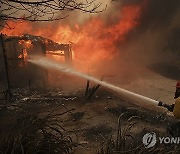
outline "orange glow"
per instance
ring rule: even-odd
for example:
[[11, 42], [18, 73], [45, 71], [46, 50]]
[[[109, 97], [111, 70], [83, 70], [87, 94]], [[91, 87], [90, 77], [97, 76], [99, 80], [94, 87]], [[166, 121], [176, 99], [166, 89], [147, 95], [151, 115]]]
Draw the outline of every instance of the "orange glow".
[[9, 27], [11, 27], [11, 29], [9, 28], [3, 28], [0, 32], [3, 34], [5, 34], [9, 36], [21, 36], [19, 35], [30, 33], [31, 30], [32, 32], [32, 27], [31, 23], [22, 21], [23, 22], [17, 22], [9, 20], [7, 23], [8, 23]]
[[[67, 43], [72, 42], [73, 52], [73, 58], [74, 56], [73, 63], [74, 65], [78, 66], [79, 69], [87, 71], [87, 69], [95, 68], [99, 63], [113, 59], [116, 55], [118, 53], [117, 42], [120, 43], [126, 41], [126, 37], [128, 33], [138, 26], [138, 19], [140, 18], [141, 8], [143, 6], [137, 5], [132, 5], [128, 6], [124, 6], [119, 13], [117, 22], [114, 24], [107, 23], [102, 19], [98, 17], [91, 18], [84, 23], [80, 25], [76, 24], [74, 27], [67, 25], [61, 25], [61, 20], [58, 24], [58, 20], [54, 23], [41, 26], [34, 25], [28, 22], [23, 22], [18, 25], [18, 22], [13, 30], [4, 29], [0, 32], [9, 35], [17, 35], [28, 34], [40, 36], [47, 38], [59, 43]], [[8, 23], [10, 26], [14, 24], [10, 21]], [[27, 46], [31, 44], [26, 42]], [[45, 43], [47, 44], [48, 42], [46, 39]], [[53, 56], [53, 57], [57, 59], [57, 56]]]
[[21, 54], [17, 57], [20, 59], [23, 58], [23, 54]]
[[75, 53], [72, 49], [72, 60], [75, 60]]
[[32, 47], [32, 41], [30, 40], [24, 41], [26, 40], [20, 40], [19, 43], [21, 45], [25, 47], [23, 48], [27, 48], [25, 49]]
[[23, 56], [25, 61], [29, 60], [28, 59], [28, 54], [26, 49], [24, 49], [23, 52]]
[[46, 56], [55, 60], [58, 62], [65, 62], [65, 59], [63, 55], [64, 55], [64, 51], [58, 50], [60, 51], [48, 51], [46, 52]]
[[64, 55], [64, 51], [59, 50], [57, 51], [47, 51], [47, 54], [50, 54], [61, 55], [59, 56]]
[[28, 54], [26, 49], [23, 49], [22, 54], [21, 53], [18, 57], [19, 59], [24, 58], [25, 61], [29, 60], [28, 59]]
[[43, 42], [46, 44], [48, 44], [49, 43], [47, 39]]

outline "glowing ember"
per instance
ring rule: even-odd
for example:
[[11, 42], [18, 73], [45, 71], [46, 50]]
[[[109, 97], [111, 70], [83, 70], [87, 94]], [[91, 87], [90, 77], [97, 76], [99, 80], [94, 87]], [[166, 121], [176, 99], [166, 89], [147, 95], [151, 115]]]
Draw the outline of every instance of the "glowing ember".
[[24, 41], [26, 40], [19, 40], [19, 44], [23, 46], [25, 47], [23, 48], [27, 48], [26, 49], [31, 47], [32, 45], [32, 41], [30, 40]]
[[19, 59], [23, 59], [22, 58], [26, 61], [28, 60], [28, 54], [26, 49], [23, 49], [22, 54], [21, 53], [18, 57]]
[[24, 58], [23, 57], [23, 54], [21, 54], [17, 57], [20, 59]]
[[23, 52], [23, 56], [25, 61], [29, 60], [28, 59], [28, 54], [26, 49], [24, 49]]

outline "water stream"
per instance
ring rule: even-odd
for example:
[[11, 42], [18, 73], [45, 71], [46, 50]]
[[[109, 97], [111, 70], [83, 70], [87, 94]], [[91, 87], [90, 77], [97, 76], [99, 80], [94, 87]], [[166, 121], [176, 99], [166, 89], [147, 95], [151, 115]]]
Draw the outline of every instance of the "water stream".
[[158, 105], [159, 101], [146, 97], [124, 89], [107, 82], [103, 81], [100, 80], [94, 77], [83, 73], [75, 70], [73, 68], [67, 67], [68, 66], [56, 62], [47, 58], [43, 57], [31, 56], [31, 59], [28, 60], [29, 62], [40, 66], [45, 68], [49, 68], [66, 73], [80, 77], [94, 82], [114, 91], [118, 92], [121, 97], [127, 100], [133, 102], [131, 103], [135, 102], [138, 103], [136, 102], [152, 105]]

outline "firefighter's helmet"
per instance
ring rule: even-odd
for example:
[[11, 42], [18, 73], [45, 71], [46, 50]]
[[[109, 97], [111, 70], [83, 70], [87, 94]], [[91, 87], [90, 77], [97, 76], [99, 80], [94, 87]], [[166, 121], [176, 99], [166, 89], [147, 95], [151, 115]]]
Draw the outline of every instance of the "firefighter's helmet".
[[180, 81], [178, 81], [176, 85], [176, 88], [180, 88]]

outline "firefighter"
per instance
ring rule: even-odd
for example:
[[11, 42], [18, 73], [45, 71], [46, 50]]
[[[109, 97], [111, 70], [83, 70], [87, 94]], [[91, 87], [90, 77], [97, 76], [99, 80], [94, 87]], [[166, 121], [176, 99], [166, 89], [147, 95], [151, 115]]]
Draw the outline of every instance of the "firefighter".
[[169, 105], [166, 104], [160, 101], [158, 105], [161, 106], [165, 107], [166, 108], [170, 111], [173, 112], [174, 116], [179, 122], [178, 122], [168, 127], [168, 132], [173, 136], [180, 136], [180, 121], [179, 121], [180, 119], [180, 81], [178, 81], [176, 85], [176, 90], [174, 98], [175, 100], [175, 104]]

